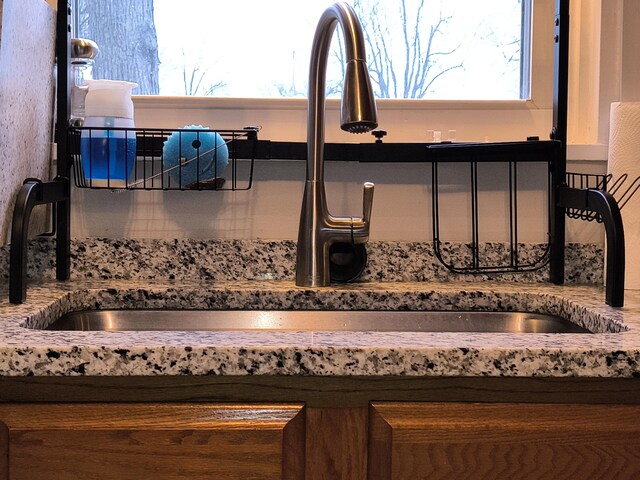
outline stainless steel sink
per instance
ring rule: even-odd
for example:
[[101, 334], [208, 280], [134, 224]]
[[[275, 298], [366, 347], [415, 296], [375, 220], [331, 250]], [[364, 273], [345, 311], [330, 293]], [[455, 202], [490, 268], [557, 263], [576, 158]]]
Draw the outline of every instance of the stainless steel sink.
[[48, 326], [47, 330], [90, 331], [369, 331], [424, 332], [482, 332], [505, 333], [590, 333], [589, 331], [561, 317], [542, 314], [515, 312], [443, 311], [331, 311], [279, 310], [94, 310], [68, 313]]

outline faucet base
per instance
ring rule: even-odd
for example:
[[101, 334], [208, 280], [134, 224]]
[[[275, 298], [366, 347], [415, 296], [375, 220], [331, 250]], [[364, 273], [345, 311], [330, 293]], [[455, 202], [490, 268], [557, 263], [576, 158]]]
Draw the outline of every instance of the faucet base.
[[336, 243], [331, 246], [329, 253], [330, 273], [330, 281], [336, 283], [348, 283], [353, 282], [359, 279], [363, 273], [366, 267], [368, 258], [365, 244], [343, 243]]

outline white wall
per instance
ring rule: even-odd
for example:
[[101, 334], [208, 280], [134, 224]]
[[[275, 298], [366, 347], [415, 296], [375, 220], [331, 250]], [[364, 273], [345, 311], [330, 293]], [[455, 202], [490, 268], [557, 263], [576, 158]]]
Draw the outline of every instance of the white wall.
[[621, 101], [640, 101], [640, 55], [637, 54], [640, 50], [640, 29], [637, 24], [640, 17], [640, 2], [636, 0], [625, 0], [624, 4], [623, 19], [623, 43], [622, 66], [621, 97]]

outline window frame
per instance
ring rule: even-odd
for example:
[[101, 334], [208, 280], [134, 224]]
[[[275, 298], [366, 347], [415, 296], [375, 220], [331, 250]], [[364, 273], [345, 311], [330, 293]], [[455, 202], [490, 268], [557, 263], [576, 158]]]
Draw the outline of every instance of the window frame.
[[[531, 83], [529, 100], [427, 100], [377, 99], [381, 128], [389, 131], [389, 141], [426, 141], [426, 130], [456, 130], [458, 140], [489, 140], [493, 141], [523, 139], [534, 134], [546, 139], [551, 127], [553, 67], [553, 30], [554, 0], [522, 0], [533, 2], [532, 8]], [[180, 127], [189, 116], [201, 118], [215, 128], [234, 128], [257, 124], [263, 127], [262, 137], [270, 140], [299, 141], [306, 139], [306, 130], [300, 128], [300, 122], [306, 122], [307, 99], [301, 98], [249, 98], [134, 96], [136, 111], [136, 123], [145, 127], [152, 127], [154, 122], [170, 127]], [[326, 103], [327, 115], [326, 140], [332, 141], [361, 142], [363, 137], [344, 134], [331, 128], [339, 111], [339, 99], [328, 99]], [[481, 131], [478, 118], [491, 118], [491, 128]], [[514, 128], [514, 123], [520, 123], [519, 127]]]

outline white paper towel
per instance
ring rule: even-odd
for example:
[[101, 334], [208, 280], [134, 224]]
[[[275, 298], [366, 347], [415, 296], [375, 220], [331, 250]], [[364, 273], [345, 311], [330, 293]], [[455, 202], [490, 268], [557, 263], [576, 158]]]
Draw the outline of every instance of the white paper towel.
[[[608, 173], [612, 174], [614, 180], [627, 173], [628, 177], [620, 191], [620, 195], [632, 183], [635, 178], [640, 176], [640, 102], [619, 102], [611, 104], [610, 115], [610, 125], [608, 159]], [[626, 262], [625, 269], [625, 289], [640, 289], [640, 191], [628, 201], [621, 211], [624, 226]]]

